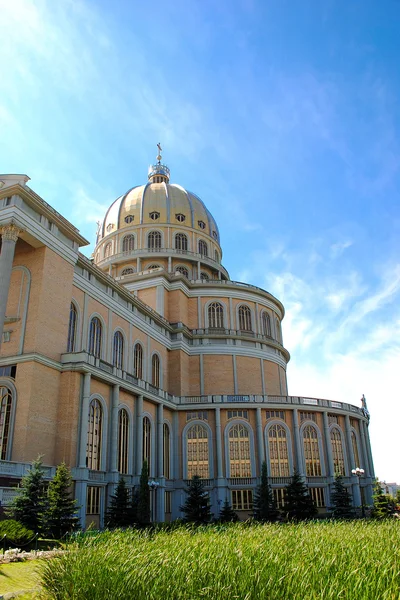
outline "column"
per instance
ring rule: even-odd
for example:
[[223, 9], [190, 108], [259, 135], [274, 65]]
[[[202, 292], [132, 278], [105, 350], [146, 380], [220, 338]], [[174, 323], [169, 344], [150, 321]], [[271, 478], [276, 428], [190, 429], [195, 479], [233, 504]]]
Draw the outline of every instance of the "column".
[[[356, 467], [358, 467], [361, 465], [355, 465], [355, 461], [351, 437], [351, 431], [350, 420], [349, 415], [345, 415], [345, 429], [349, 462], [349, 472]], [[357, 506], [357, 507], [361, 505], [361, 496], [360, 491], [359, 480], [356, 475], [351, 475], [353, 495], [353, 506]]]
[[335, 476], [334, 461], [333, 463], [332, 448], [330, 434], [328, 416], [327, 412], [323, 411], [323, 422], [324, 430], [325, 446], [327, 458], [327, 475], [332, 478]]
[[368, 424], [364, 422], [364, 427], [366, 439], [367, 452], [369, 457], [370, 467], [370, 474], [371, 478], [375, 478], [375, 474], [373, 461], [372, 452], [369, 433], [369, 426]]
[[140, 257], [137, 257], [137, 272], [140, 272], [141, 270], [141, 261]]
[[171, 273], [172, 271], [172, 257], [170, 256], [168, 256], [168, 272]]
[[359, 421], [359, 425], [361, 437], [361, 441], [363, 458], [363, 465], [355, 465], [357, 466], [361, 466], [364, 468], [366, 477], [370, 477], [369, 460], [366, 447], [366, 441], [365, 436], [364, 425], [363, 421]]
[[119, 385], [115, 384], [112, 389], [111, 423], [110, 457], [109, 470], [114, 474], [113, 481], [117, 483], [118, 477], [118, 463], [117, 459], [118, 453], [118, 416], [119, 394]]
[[300, 441], [299, 425], [298, 416], [298, 410], [296, 407], [293, 411], [293, 428], [295, 447], [295, 451], [296, 457], [295, 464], [297, 465], [297, 469], [300, 475], [303, 477], [305, 476], [303, 465], [301, 448]]
[[89, 403], [90, 396], [91, 378], [91, 373], [85, 373], [84, 376], [82, 396], [81, 404], [80, 425], [80, 436], [79, 457], [79, 461], [78, 468], [86, 468], [87, 441], [88, 427]]
[[200, 277], [201, 273], [201, 264], [199, 260], [197, 263], [197, 279], [199, 279], [200, 281], [201, 275]]
[[264, 446], [263, 442], [262, 423], [262, 416], [261, 407], [257, 407], [256, 412], [256, 422], [257, 442], [259, 462], [259, 474], [261, 475], [262, 464], [265, 460]]
[[139, 478], [141, 473], [143, 462], [143, 395], [138, 395], [135, 405], [136, 434], [136, 474]]
[[[179, 471], [179, 446], [180, 442], [179, 437], [179, 415], [178, 411], [174, 411], [172, 418], [172, 478], [176, 481], [181, 479], [181, 475]], [[179, 509], [180, 501], [180, 489], [174, 489], [172, 492], [172, 512], [171, 516], [172, 520], [177, 519], [180, 513]]]
[[163, 428], [164, 428], [163, 405], [161, 402], [157, 407], [157, 471], [159, 487], [156, 493], [156, 520], [162, 522], [165, 520], [165, 489], [164, 466], [164, 433]]
[[1, 346], [2, 338], [6, 313], [7, 302], [15, 249], [16, 243], [21, 230], [12, 223], [4, 226], [1, 231], [2, 239], [2, 247], [0, 257], [0, 348]]
[[219, 479], [223, 478], [222, 452], [221, 428], [220, 409], [219, 407], [215, 407], [216, 431], [216, 446], [217, 468], [217, 478]]

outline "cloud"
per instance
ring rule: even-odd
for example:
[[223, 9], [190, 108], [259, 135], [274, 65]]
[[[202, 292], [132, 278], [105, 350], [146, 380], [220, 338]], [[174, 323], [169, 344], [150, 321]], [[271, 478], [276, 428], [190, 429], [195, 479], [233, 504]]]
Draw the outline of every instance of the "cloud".
[[331, 245], [330, 248], [330, 253], [332, 258], [335, 259], [342, 255], [344, 251], [348, 248], [353, 245], [353, 241], [351, 240], [344, 240], [346, 241], [337, 242]]

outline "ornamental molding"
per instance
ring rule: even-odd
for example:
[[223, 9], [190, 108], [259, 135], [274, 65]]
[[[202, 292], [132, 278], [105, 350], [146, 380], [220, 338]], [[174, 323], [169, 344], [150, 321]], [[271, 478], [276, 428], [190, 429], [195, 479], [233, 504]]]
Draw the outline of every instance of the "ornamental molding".
[[2, 240], [5, 241], [10, 241], [17, 242], [18, 238], [22, 232], [23, 231], [19, 228], [13, 223], [3, 226], [1, 229]]

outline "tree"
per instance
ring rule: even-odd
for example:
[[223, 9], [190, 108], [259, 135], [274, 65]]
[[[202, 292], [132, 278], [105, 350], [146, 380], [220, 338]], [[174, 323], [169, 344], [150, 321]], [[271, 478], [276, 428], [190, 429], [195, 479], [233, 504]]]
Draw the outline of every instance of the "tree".
[[55, 476], [48, 486], [48, 504], [44, 519], [48, 533], [54, 538], [59, 539], [65, 534], [73, 531], [78, 527], [79, 519], [76, 514], [77, 512], [77, 501], [71, 495], [72, 478], [69, 470], [65, 463], [61, 463], [57, 468]]
[[238, 516], [236, 512], [234, 511], [229, 503], [228, 499], [225, 499], [225, 500], [221, 509], [218, 521], [222, 523], [230, 522], [234, 522], [238, 521]]
[[35, 532], [41, 532], [43, 529], [43, 516], [46, 509], [46, 497], [44, 477], [44, 472], [42, 468], [42, 460], [40, 456], [32, 463], [31, 470], [22, 478], [20, 486], [21, 491], [16, 497], [10, 507], [9, 512], [10, 516], [28, 528]]
[[338, 474], [335, 478], [333, 490], [331, 496], [331, 505], [332, 516], [336, 519], [345, 519], [354, 518], [355, 514], [354, 508], [352, 505], [352, 498], [348, 490], [343, 483], [343, 477]]
[[146, 460], [143, 463], [141, 472], [139, 488], [138, 496], [137, 515], [137, 522], [141, 525], [146, 525], [150, 524], [150, 492], [148, 482], [148, 464]]
[[111, 495], [110, 507], [109, 505], [106, 517], [106, 522], [108, 527], [126, 527], [132, 524], [132, 506], [130, 501], [129, 492], [126, 486], [125, 481], [121, 476], [116, 487], [115, 495]]
[[266, 461], [265, 460], [262, 464], [260, 485], [256, 489], [253, 507], [254, 516], [257, 521], [275, 521], [278, 516], [278, 512], [276, 508], [273, 493], [268, 482], [268, 474]]
[[199, 524], [204, 524], [210, 522], [211, 516], [209, 495], [204, 489], [204, 484], [198, 475], [194, 475], [189, 485], [186, 489], [187, 498], [184, 505], [180, 506], [180, 510], [186, 515], [184, 521]]
[[308, 489], [297, 470], [295, 471], [290, 484], [285, 488], [285, 503], [283, 509], [288, 520], [303, 520], [312, 518], [317, 514], [317, 510], [309, 493]]
[[382, 493], [382, 488], [380, 483], [377, 478], [374, 483], [373, 492], [373, 507], [371, 515], [372, 517], [380, 520], [392, 516], [395, 512], [395, 503], [394, 499], [391, 495]]

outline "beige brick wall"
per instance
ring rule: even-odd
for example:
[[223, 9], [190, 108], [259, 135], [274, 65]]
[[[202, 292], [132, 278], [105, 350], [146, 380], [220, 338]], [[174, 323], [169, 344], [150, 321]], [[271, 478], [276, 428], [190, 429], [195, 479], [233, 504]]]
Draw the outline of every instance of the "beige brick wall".
[[156, 310], [156, 287], [152, 287], [150, 288], [138, 290], [138, 294], [137, 295], [140, 300], [155, 310]]
[[234, 386], [233, 367], [232, 356], [228, 355], [204, 355], [204, 392], [206, 395], [213, 394], [234, 394]]
[[269, 361], [263, 361], [264, 365], [264, 376], [266, 391], [267, 395], [273, 395], [280, 396], [281, 394], [280, 380], [279, 373], [279, 369], [278, 365]]
[[256, 358], [241, 356], [237, 356], [236, 359], [237, 381], [238, 387], [238, 394], [262, 394], [261, 366], [260, 359]]

